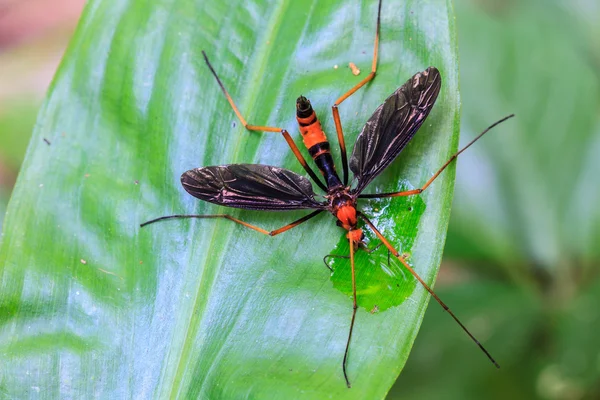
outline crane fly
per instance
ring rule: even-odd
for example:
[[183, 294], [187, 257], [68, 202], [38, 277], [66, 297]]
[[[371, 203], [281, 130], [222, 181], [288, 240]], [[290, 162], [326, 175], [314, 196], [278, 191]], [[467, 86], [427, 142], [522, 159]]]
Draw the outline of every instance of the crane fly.
[[[434, 66], [414, 75], [384, 101], [368, 120], [356, 140], [352, 154], [348, 160], [341, 121], [338, 108], [341, 103], [374, 78], [376, 74], [380, 31], [381, 0], [379, 0], [375, 39], [371, 72], [333, 104], [332, 111], [342, 162], [342, 179], [338, 174], [331, 153], [330, 145], [310, 101], [304, 96], [297, 97], [296, 116], [303, 143], [324, 178], [324, 183], [308, 164], [287, 130], [277, 127], [252, 125], [247, 123], [215, 71], [204, 50], [202, 54], [207, 65], [237, 117], [247, 130], [280, 133], [301, 165], [317, 186], [325, 192], [325, 201], [318, 201], [311, 182], [305, 177], [284, 168], [258, 164], [234, 164], [196, 168], [182, 173], [181, 180], [183, 188], [194, 197], [217, 205], [252, 210], [282, 211], [306, 209], [314, 211], [276, 230], [268, 231], [227, 214], [193, 215], [173, 215], [160, 217], [143, 223], [141, 227], [161, 220], [179, 218], [224, 218], [266, 235], [275, 236], [287, 231], [324, 212], [330, 212], [336, 219], [337, 225], [345, 229], [349, 245], [349, 255], [351, 270], [353, 310], [342, 363], [342, 370], [347, 386], [351, 387], [346, 368], [358, 304], [357, 303], [354, 254], [359, 249], [367, 250], [363, 228], [370, 229], [393, 257], [399, 260], [402, 264], [451, 316], [478, 346], [495, 366], [500, 367], [490, 354], [409, 264], [406, 260], [357, 206], [358, 200], [418, 195], [427, 189], [452, 161], [493, 127], [514, 116], [510, 115], [494, 123], [444, 163], [422, 187], [416, 189], [389, 193], [369, 194], [362, 193], [372, 180], [391, 164], [414, 136], [432, 109], [441, 88], [441, 74]], [[349, 168], [354, 178], [349, 186]], [[359, 220], [365, 224], [359, 228]]]

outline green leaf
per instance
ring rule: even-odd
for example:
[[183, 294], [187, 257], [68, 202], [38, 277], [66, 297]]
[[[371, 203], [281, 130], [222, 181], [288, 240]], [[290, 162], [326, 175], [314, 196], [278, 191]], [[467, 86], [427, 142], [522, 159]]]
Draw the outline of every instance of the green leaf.
[[476, 248], [479, 254], [502, 264], [514, 276], [520, 273], [516, 261], [531, 260], [550, 274], [558, 273], [557, 264], [567, 266], [566, 258], [589, 259], [599, 257], [600, 223], [600, 186], [595, 184], [600, 166], [597, 155], [600, 150], [600, 117], [597, 111], [600, 104], [600, 79], [598, 65], [593, 63], [593, 51], [598, 48], [598, 37], [585, 41], [585, 21], [564, 13], [571, 10], [570, 3], [529, 0], [512, 4], [494, 14], [489, 10], [463, 0], [458, 7], [462, 33], [461, 50], [465, 110], [464, 117], [464, 136], [472, 136], [489, 122], [514, 111], [516, 118], [504, 126], [498, 134], [492, 135], [459, 162], [458, 187], [452, 226], [453, 237], [465, 240], [462, 248]]
[[[600, 218], [598, 174], [600, 170], [600, 84], [598, 20], [600, 5], [597, 1], [529, 0], [500, 2], [491, 0], [461, 0], [456, 2], [461, 64], [461, 91], [463, 102], [463, 141], [475, 135], [483, 126], [504, 115], [514, 112], [516, 117], [497, 129], [462, 156], [458, 163], [455, 200], [446, 249], [447, 265], [461, 268], [442, 268], [451, 285], [439, 291], [461, 312], [462, 319], [477, 332], [502, 367], [499, 371], [487, 364], [486, 360], [469, 351], [471, 344], [460, 331], [451, 329], [435, 308], [430, 308], [405, 370], [390, 393], [389, 398], [414, 399], [433, 398], [456, 399], [600, 399], [599, 373], [598, 306], [600, 302]], [[436, 385], [430, 385], [432, 375], [436, 378]]]
[[5, 212], [6, 212], [6, 208], [8, 201], [9, 193], [8, 195], [8, 190], [2, 186], [0, 186], [0, 229], [1, 229], [4, 218]]
[[0, 136], [0, 159], [2, 162], [1, 169], [7, 169], [9, 174], [15, 174], [22, 162], [30, 136], [31, 131], [34, 125], [40, 101], [28, 97], [14, 99], [2, 103], [2, 111], [0, 111], [0, 129], [2, 133]]
[[[327, 214], [272, 239], [225, 220], [169, 221], [139, 229], [140, 222], [169, 213], [228, 213], [269, 230], [282, 226], [306, 213], [275, 213], [228, 210], [189, 197], [179, 185], [179, 174], [194, 167], [237, 162], [254, 162], [282, 166], [303, 173], [280, 134], [246, 132], [239, 124], [199, 53], [204, 49], [249, 123], [284, 127], [295, 133], [294, 101], [300, 93], [310, 98], [331, 139], [336, 139], [329, 108], [336, 98], [366, 75], [371, 65], [377, 2], [332, 5], [328, 2], [262, 1], [215, 3], [159, 0], [152, 3], [90, 1], [41, 112], [6, 217], [0, 255], [1, 363], [11, 368], [0, 373], [0, 391], [10, 397], [79, 398], [157, 397], [210, 398], [382, 398], [392, 385], [407, 358], [427, 304], [428, 294], [408, 277], [413, 288], [401, 304], [375, 314], [359, 309], [348, 362], [352, 390], [345, 387], [341, 365], [352, 308], [351, 298], [334, 287], [322, 260], [345, 234]], [[377, 78], [341, 105], [341, 115], [349, 149], [363, 124], [377, 106], [409, 77], [433, 64], [443, 76], [442, 92], [427, 122], [399, 159], [367, 189], [371, 192], [421, 186], [457, 148], [459, 105], [454, 23], [450, 0], [430, 2], [384, 2]], [[434, 281], [443, 248], [455, 173], [451, 167], [416, 201], [424, 204], [422, 215], [408, 229], [396, 225], [408, 211], [406, 201], [389, 200], [373, 220], [401, 251], [411, 252], [410, 262], [427, 282]], [[361, 77], [352, 76], [347, 62], [354, 62], [362, 71]], [[368, 258], [362, 258], [356, 269], [369, 268]]]

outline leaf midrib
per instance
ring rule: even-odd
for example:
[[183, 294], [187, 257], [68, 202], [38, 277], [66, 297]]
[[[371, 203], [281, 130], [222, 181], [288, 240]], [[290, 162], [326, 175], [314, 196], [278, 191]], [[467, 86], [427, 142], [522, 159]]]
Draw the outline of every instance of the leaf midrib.
[[[209, 259], [213, 254], [207, 252], [206, 256], [199, 267], [202, 272], [198, 278], [194, 297], [193, 306], [189, 311], [187, 327], [185, 338], [182, 344], [179, 360], [171, 387], [169, 398], [177, 398], [182, 386], [184, 373], [187, 366], [198, 328], [204, 318], [204, 313], [207, 303], [201, 294], [211, 292], [204, 286], [213, 284], [215, 279], [205, 279], [207, 268], [210, 264]], [[248, 72], [248, 82], [254, 82], [254, 84], [246, 86], [245, 94], [236, 105], [253, 104], [252, 100], [258, 98], [262, 73], [273, 50], [272, 46], [265, 44], [259, 48], [254, 57], [253, 68], [244, 69]], [[275, 8], [265, 30], [268, 34], [266, 43], [272, 43], [285, 12], [288, 7], [289, 1], [284, 1]], [[226, 221], [217, 220], [209, 241], [209, 248], [214, 248], [218, 236], [221, 236], [224, 230], [217, 227]], [[231, 160], [238, 160], [242, 147], [241, 142], [248, 139], [244, 133], [238, 134]], [[195, 382], [200, 387], [211, 374], [213, 363], [204, 376], [202, 382]], [[228, 229], [233, 229], [232, 223], [227, 220]], [[241, 109], [243, 117], [248, 115], [246, 110]], [[193, 252], [190, 252], [189, 262], [193, 259]], [[217, 352], [217, 357], [221, 354], [222, 348]], [[227, 235], [227, 241], [231, 240], [231, 236]], [[240, 124], [240, 130], [246, 130]], [[235, 214], [240, 213], [236, 210]], [[200, 310], [203, 312], [195, 312]]]

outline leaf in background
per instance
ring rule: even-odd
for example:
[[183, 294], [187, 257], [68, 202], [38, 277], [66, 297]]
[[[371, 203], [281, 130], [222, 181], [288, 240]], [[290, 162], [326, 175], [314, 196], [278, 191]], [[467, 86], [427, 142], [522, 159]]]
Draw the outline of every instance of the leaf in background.
[[539, 0], [531, 0], [510, 6], [498, 17], [474, 7], [461, 6], [461, 29], [465, 32], [461, 50], [464, 63], [461, 68], [465, 107], [464, 128], [466, 136], [475, 135], [480, 126], [512, 111], [518, 115], [501, 134], [492, 135], [466, 156], [459, 165], [459, 177], [452, 232], [476, 244], [481, 237], [489, 238], [486, 248], [479, 250], [495, 260], [515, 266], [514, 260], [530, 260], [551, 271], [561, 262], [573, 257], [578, 258], [598, 257], [600, 214], [600, 186], [594, 183], [600, 167], [597, 155], [600, 151], [600, 81], [587, 52], [592, 48], [579, 40], [577, 21], [565, 17], [563, 9]]
[[34, 126], [36, 114], [40, 101], [32, 98], [25, 98], [23, 99], [12, 99], [11, 104], [2, 104], [2, 110], [0, 113], [0, 139], [0, 159], [1, 163], [0, 168], [5, 167], [15, 174], [22, 162], [29, 139], [30, 133]]
[[[322, 260], [344, 234], [327, 214], [276, 238], [265, 237], [226, 221], [189, 220], [164, 222], [139, 230], [139, 223], [164, 214], [221, 212], [225, 210], [189, 197], [179, 185], [179, 174], [194, 167], [235, 162], [259, 162], [302, 171], [280, 135], [248, 133], [238, 123], [199, 53], [204, 49], [250, 123], [282, 126], [295, 133], [294, 102], [298, 94], [309, 96], [328, 132], [335, 132], [328, 110], [336, 97], [359, 80], [344, 66], [352, 60], [366, 73], [370, 67], [377, 3], [373, 1], [332, 6], [329, 2], [257, 1], [231, 3], [162, 0], [151, 3], [92, 1], [88, 5], [44, 105], [10, 204], [0, 250], [1, 281], [0, 298], [0, 352], [3, 365], [11, 365], [0, 374], [0, 391], [18, 399], [34, 394], [44, 398], [147, 397], [265, 398], [306, 397], [383, 398], [405, 363], [427, 303], [425, 291], [419, 286], [403, 304], [376, 315], [359, 310], [349, 361], [352, 390], [345, 388], [341, 364], [351, 312], [351, 299], [333, 288]], [[441, 95], [428, 120], [398, 161], [369, 187], [370, 192], [398, 189], [402, 184], [421, 185], [456, 148], [459, 110], [452, 2], [439, 0], [425, 4], [409, 0], [401, 6], [384, 0], [378, 77], [340, 107], [349, 145], [373, 110], [410, 76], [432, 64], [439, 68], [444, 80]], [[415, 237], [410, 261], [427, 281], [433, 282], [441, 257], [452, 194], [453, 171], [449, 169], [421, 198], [426, 206]], [[226, 210], [249, 222], [272, 230], [304, 214]], [[388, 222], [405, 208], [393, 201], [375, 221], [388, 236], [403, 237], [402, 228]], [[52, 141], [52, 147], [42, 143], [43, 136]]]
[[1, 229], [8, 200], [28, 143], [31, 131], [35, 122], [35, 118], [39, 101], [32, 99], [18, 99], [12, 98], [11, 101], [0, 101], [0, 229]]
[[597, 59], [600, 36], [587, 34], [599, 26], [598, 4], [587, 0], [549, 2], [544, 0], [497, 2], [486, 0], [457, 0], [457, 22], [459, 33], [465, 142], [484, 125], [505, 114], [516, 112], [516, 118], [461, 157], [458, 163], [456, 196], [446, 252], [447, 264], [461, 266], [450, 270], [449, 279], [463, 283], [446, 288], [440, 292], [463, 310], [467, 321], [489, 335], [488, 347], [503, 368], [497, 371], [467, 351], [470, 344], [459, 332], [452, 332], [433, 307], [424, 322], [423, 332], [449, 332], [441, 338], [426, 334], [417, 339], [410, 362], [388, 398], [501, 399], [600, 399], [598, 355], [600, 351], [598, 305], [600, 301], [600, 246], [600, 186], [598, 182], [600, 167], [600, 77]]
[[[424, 320], [423, 325], [407, 366], [388, 395], [388, 399], [476, 399], [480, 398], [493, 399], [536, 399], [535, 374], [539, 361], [536, 357], [522, 358], [523, 354], [533, 355], [536, 351], [531, 335], [544, 320], [532, 295], [500, 282], [482, 282], [468, 280], [451, 288], [438, 289], [438, 294], [457, 309], [461, 310], [461, 316], [464, 322], [479, 334], [478, 338], [484, 342], [502, 368], [496, 369], [479, 352], [473, 351], [472, 343], [465, 334], [444, 317], [442, 312], [431, 307]], [[538, 336], [538, 346], [542, 346], [542, 338]]]
[[4, 187], [0, 187], [0, 229], [2, 228], [2, 224], [4, 219], [5, 211], [6, 213], [6, 208], [8, 201], [8, 196], [9, 198], [7, 191]]

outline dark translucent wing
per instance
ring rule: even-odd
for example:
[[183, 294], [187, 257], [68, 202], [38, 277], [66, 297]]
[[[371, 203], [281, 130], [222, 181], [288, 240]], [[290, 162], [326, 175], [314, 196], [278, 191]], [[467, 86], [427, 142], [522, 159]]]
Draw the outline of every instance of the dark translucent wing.
[[322, 209], [323, 205], [314, 199], [315, 194], [311, 184], [307, 179], [289, 170], [270, 166], [254, 164], [233, 164], [231, 165], [203, 167], [187, 171], [181, 177], [181, 181], [185, 190], [193, 196], [205, 201], [230, 207], [260, 210], [288, 210], [314, 208]]
[[359, 193], [379, 174], [393, 161], [412, 138], [431, 110], [440, 90], [441, 82], [441, 77], [438, 70], [434, 67], [429, 67], [424, 71], [416, 74], [390, 96], [376, 110], [367, 122], [358, 137], [355, 144], [349, 165], [357, 181], [357, 185], [351, 192]]

